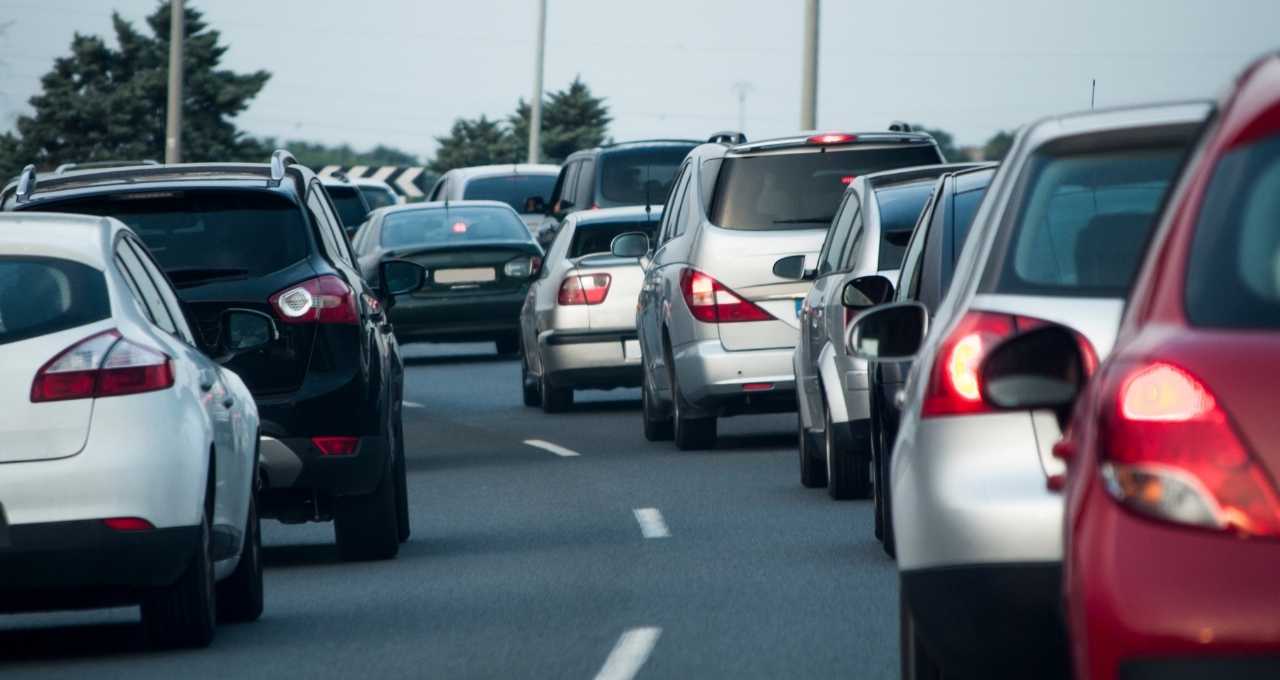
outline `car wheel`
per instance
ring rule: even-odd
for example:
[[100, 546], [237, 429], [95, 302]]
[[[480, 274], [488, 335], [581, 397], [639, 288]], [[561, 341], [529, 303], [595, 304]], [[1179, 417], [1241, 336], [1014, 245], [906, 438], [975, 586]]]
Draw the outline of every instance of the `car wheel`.
[[717, 419], [713, 417], [692, 418], [687, 415], [688, 406], [684, 401], [673, 366], [671, 381], [673, 397], [673, 438], [677, 449], [684, 451], [713, 449], [717, 438]]
[[845, 500], [866, 498], [870, 489], [870, 465], [865, 451], [855, 451], [855, 446], [847, 437], [838, 432], [831, 418], [829, 407], [824, 403], [824, 443], [828, 483], [827, 487], [829, 496], [836, 500]]
[[207, 511], [199, 524], [199, 541], [190, 563], [176, 582], [147, 596], [141, 606], [143, 625], [152, 644], [163, 648], [186, 647], [207, 647], [214, 637], [217, 613], [213, 566], [212, 562], [210, 521]]
[[216, 585], [217, 613], [219, 622], [239, 623], [255, 621], [260, 617], [263, 610], [263, 569], [261, 551], [260, 521], [256, 509], [256, 501], [250, 496], [243, 546], [238, 564], [234, 572]]
[[669, 440], [673, 438], [673, 425], [671, 415], [662, 413], [656, 406], [655, 399], [652, 394], [652, 388], [648, 376], [648, 371], [642, 369], [642, 409], [643, 429], [645, 440], [652, 442]]
[[552, 385], [544, 370], [544, 374], [539, 380], [541, 400], [541, 404], [544, 412], [549, 414], [566, 412], [572, 405], [574, 396], [573, 390], [568, 388], [559, 388]]
[[528, 360], [527, 355], [522, 355], [521, 360], [521, 385], [523, 405], [530, 407], [535, 407], [541, 405], [541, 399], [538, 382], [530, 375], [528, 368]]
[[407, 462], [405, 458], [405, 451], [402, 419], [398, 415], [395, 430], [395, 484], [398, 537], [399, 543], [405, 543], [411, 535], [411, 523], [407, 484]]
[[904, 680], [942, 680], [942, 672], [936, 661], [928, 653], [921, 642], [904, 595], [900, 587], [899, 591], [900, 609], [899, 621], [900, 625], [900, 677]]
[[802, 485], [806, 488], [821, 488], [827, 484], [827, 471], [813, 443], [813, 435], [804, 427], [803, 418], [797, 413], [798, 444], [800, 467], [800, 477]]
[[515, 355], [519, 350], [519, 338], [515, 335], [501, 337], [495, 340], [496, 353], [503, 356]]
[[397, 512], [395, 498], [395, 465], [387, 465], [375, 489], [369, 494], [336, 497], [334, 503], [334, 528], [339, 556], [346, 561], [360, 561], [390, 559], [397, 555], [399, 548]]

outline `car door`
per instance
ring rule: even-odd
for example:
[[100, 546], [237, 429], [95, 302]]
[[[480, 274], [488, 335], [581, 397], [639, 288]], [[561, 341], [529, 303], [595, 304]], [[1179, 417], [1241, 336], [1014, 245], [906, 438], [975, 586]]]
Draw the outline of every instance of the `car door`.
[[682, 211], [677, 208], [682, 205], [693, 174], [690, 164], [686, 162], [679, 170], [663, 212], [663, 225], [659, 235], [659, 241], [649, 261], [642, 290], [645, 301], [642, 311], [646, 346], [642, 346], [642, 353], [655, 385], [661, 389], [669, 389], [669, 376], [665, 361], [662, 331], [668, 320], [672, 294], [680, 295], [678, 283], [671, 280], [673, 275], [679, 278], [674, 266], [680, 259], [678, 249], [672, 247], [673, 242], [684, 234], [680, 220]]
[[[797, 378], [800, 382], [800, 396], [805, 400], [806, 412], [810, 414], [822, 413], [818, 376], [819, 371], [817, 363], [826, 337], [824, 320], [828, 298], [839, 296], [832, 292], [842, 274], [842, 260], [850, 235], [850, 230], [860, 214], [860, 202], [856, 193], [852, 190], [847, 192], [838, 207], [827, 236], [819, 253], [816, 268], [816, 277], [802, 304], [798, 315], [800, 339], [796, 346], [796, 362]], [[817, 423], [809, 422], [808, 426], [813, 427]]]
[[559, 288], [565, 269], [565, 253], [574, 229], [574, 221], [566, 220], [564, 226], [557, 235], [547, 252], [542, 270], [529, 288], [521, 314], [521, 324], [522, 340], [526, 349], [530, 368], [539, 376], [542, 372], [541, 357], [538, 340], [539, 334], [550, 327], [552, 317], [555, 313]]

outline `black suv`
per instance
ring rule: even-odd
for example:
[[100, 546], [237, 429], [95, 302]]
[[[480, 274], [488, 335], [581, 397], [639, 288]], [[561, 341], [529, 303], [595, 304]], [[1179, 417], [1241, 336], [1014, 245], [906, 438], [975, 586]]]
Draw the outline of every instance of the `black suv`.
[[[239, 374], [256, 398], [261, 420], [259, 513], [289, 523], [334, 520], [338, 550], [344, 559], [380, 559], [393, 557], [410, 532], [401, 418], [403, 364], [386, 312], [396, 295], [422, 286], [422, 268], [405, 262], [384, 273], [380, 289], [372, 289], [361, 276], [333, 203], [317, 177], [285, 151], [276, 151], [268, 164], [186, 164], [121, 167], [27, 177], [0, 190], [0, 208], [105, 215], [120, 219], [136, 231], [178, 290], [187, 315], [209, 345], [219, 336], [221, 313], [230, 308], [247, 308], [271, 314], [277, 320], [278, 334], [264, 348], [233, 358], [226, 366]], [[407, 283], [401, 266], [412, 266]]]

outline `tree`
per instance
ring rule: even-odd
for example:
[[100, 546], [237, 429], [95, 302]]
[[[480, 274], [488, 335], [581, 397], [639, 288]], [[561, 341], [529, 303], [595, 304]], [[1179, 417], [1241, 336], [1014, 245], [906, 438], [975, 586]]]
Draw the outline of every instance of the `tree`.
[[1001, 130], [996, 133], [987, 141], [983, 148], [983, 156], [984, 160], [993, 160], [998, 161], [1003, 159], [1012, 145], [1014, 138], [1013, 132]]
[[268, 137], [261, 140], [260, 145], [268, 149], [284, 148], [290, 151], [300, 163], [315, 170], [330, 165], [353, 166], [359, 165], [370, 166], [414, 166], [422, 164], [419, 157], [406, 151], [383, 145], [379, 145], [365, 151], [354, 150], [348, 143], [337, 146], [328, 146], [322, 143], [297, 140], [279, 143], [276, 138]]
[[[30, 162], [45, 169], [64, 162], [121, 159], [159, 159], [164, 153], [170, 6], [166, 0], [146, 20], [150, 34], [145, 34], [113, 12], [114, 48], [100, 37], [76, 34], [71, 43], [71, 55], [56, 59], [53, 68], [41, 78], [42, 91], [29, 100], [35, 114], [17, 118], [17, 134], [0, 134], [0, 167], [13, 171]], [[230, 119], [243, 112], [269, 79], [267, 71], [239, 74], [218, 67], [228, 48], [220, 43], [220, 32], [209, 28], [198, 9], [188, 8], [185, 13], [184, 120], [182, 139], [185, 161], [261, 160], [266, 153], [261, 145], [238, 130]]]
[[[542, 157], [547, 162], [558, 163], [575, 151], [600, 145], [606, 138], [609, 124], [612, 120], [604, 99], [592, 96], [590, 88], [576, 75], [569, 88], [549, 93], [544, 97], [541, 136]], [[517, 152], [516, 158], [523, 160], [527, 153], [531, 113], [531, 106], [521, 98], [515, 113], [507, 118], [511, 136], [511, 144]]]
[[946, 159], [951, 162], [968, 160], [966, 156], [955, 144], [953, 136], [947, 131], [940, 129], [931, 129], [918, 124], [911, 124], [912, 130], [920, 131], [931, 135], [935, 140], [941, 152]]
[[503, 162], [510, 149], [509, 134], [499, 121], [489, 119], [482, 115], [476, 119], [459, 118], [454, 123], [448, 136], [436, 137], [439, 146], [435, 159], [428, 165], [432, 171], [442, 174], [454, 168]]

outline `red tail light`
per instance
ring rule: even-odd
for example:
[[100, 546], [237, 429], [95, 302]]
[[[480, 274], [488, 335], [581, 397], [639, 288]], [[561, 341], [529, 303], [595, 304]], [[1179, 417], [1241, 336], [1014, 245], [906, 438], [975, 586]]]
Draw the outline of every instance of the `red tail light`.
[[817, 145], [839, 144], [853, 142], [857, 140], [857, 136], [852, 134], [842, 133], [826, 133], [811, 136], [807, 138], [807, 143]]
[[323, 436], [321, 437], [313, 437], [312, 442], [320, 451], [322, 456], [328, 457], [345, 456], [355, 455], [359, 441], [357, 437], [343, 436]]
[[568, 276], [564, 279], [560, 287], [557, 300], [559, 305], [597, 305], [603, 302], [607, 297], [611, 283], [611, 276], [607, 274], [595, 274], [591, 275]]
[[1104, 411], [1099, 430], [1100, 455], [1105, 486], [1112, 497], [1135, 511], [1166, 521], [1259, 536], [1280, 537], [1280, 498], [1264, 470], [1254, 461], [1210, 391], [1196, 377], [1175, 365], [1156, 361], [1127, 371], [1116, 371], [1114, 375], [1121, 376], [1113, 407]]
[[355, 295], [351, 288], [337, 276], [327, 275], [305, 281], [275, 294], [268, 299], [280, 321], [291, 324], [306, 323], [337, 324], [359, 324], [359, 315]]
[[170, 359], [165, 355], [122, 338], [118, 331], [112, 330], [87, 338], [65, 350], [47, 363], [37, 373], [32, 383], [30, 399], [35, 403], [128, 395], [167, 389], [175, 383]]
[[127, 532], [148, 531], [154, 529], [154, 525], [145, 519], [134, 517], [120, 517], [118, 518], [110, 518], [102, 520], [103, 524], [107, 527], [115, 531], [122, 532]]
[[687, 305], [695, 319], [708, 323], [724, 323], [766, 321], [776, 319], [772, 315], [753, 303], [742, 298], [719, 282], [703, 272], [687, 267], [681, 274], [681, 288]]

